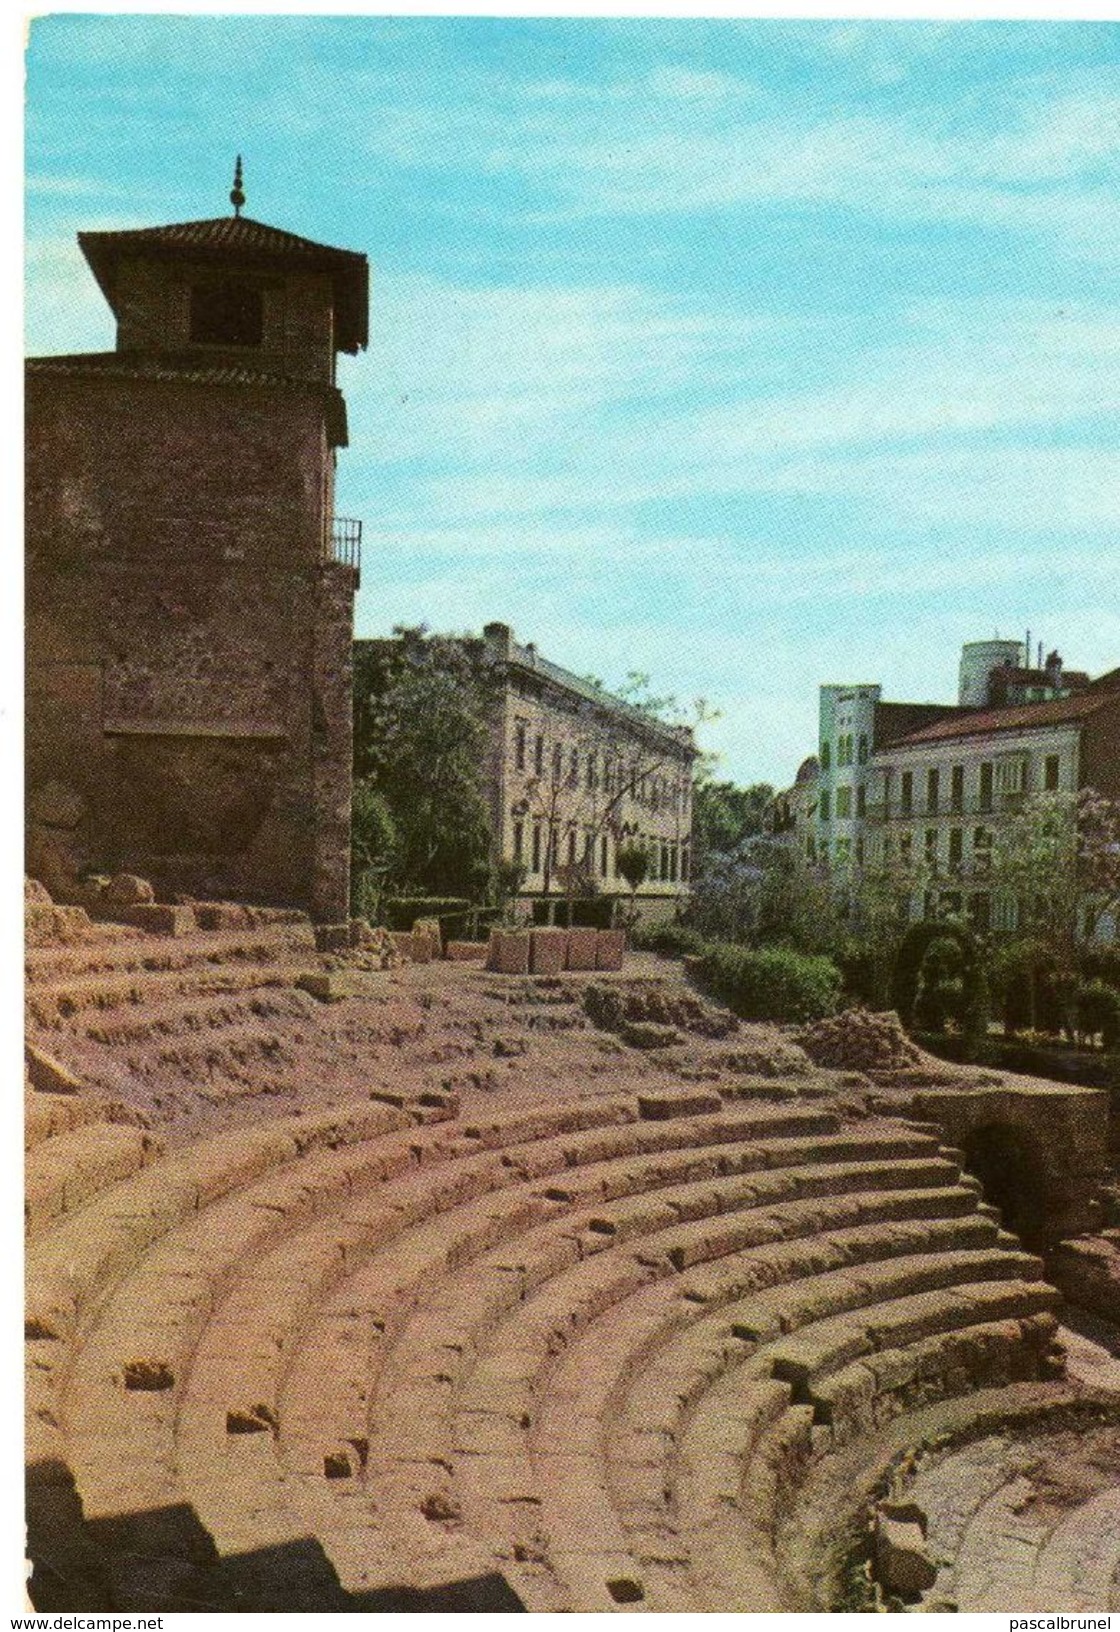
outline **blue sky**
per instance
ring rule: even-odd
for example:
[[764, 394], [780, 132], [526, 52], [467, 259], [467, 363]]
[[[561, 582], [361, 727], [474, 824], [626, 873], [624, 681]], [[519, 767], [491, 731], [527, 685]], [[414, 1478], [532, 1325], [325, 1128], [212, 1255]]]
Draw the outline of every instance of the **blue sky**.
[[706, 697], [723, 715], [702, 734], [729, 777], [787, 783], [815, 740], [816, 688], [823, 681], [880, 679], [890, 697], [952, 700], [961, 642], [1031, 629], [1075, 666], [1098, 672], [1119, 662], [1120, 371], [1117, 23], [963, 22], [57, 15], [33, 24], [28, 62], [28, 347], [37, 353], [112, 346], [112, 323], [74, 242], [78, 228], [136, 226], [226, 213], [233, 153], [245, 154], [248, 214], [371, 257], [371, 349], [343, 366], [353, 443], [341, 458], [337, 507], [366, 525], [357, 632], [372, 635], [401, 622], [467, 630], [499, 617], [557, 661], [616, 684], [632, 669], [649, 671], [658, 691]]

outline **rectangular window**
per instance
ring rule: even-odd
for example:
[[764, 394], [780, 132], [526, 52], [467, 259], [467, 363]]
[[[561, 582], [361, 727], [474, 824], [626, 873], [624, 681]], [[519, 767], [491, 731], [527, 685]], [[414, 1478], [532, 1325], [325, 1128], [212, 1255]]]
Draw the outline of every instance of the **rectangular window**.
[[535, 767], [535, 772], [537, 776], [543, 775], [544, 768], [545, 748], [545, 743], [543, 735], [537, 735], [535, 743], [534, 755]]
[[550, 826], [550, 833], [549, 846], [551, 867], [555, 868], [559, 862], [559, 846], [560, 836], [558, 823], [552, 822]]
[[820, 752], [819, 761], [821, 770], [828, 770], [831, 766], [831, 747], [829, 741], [825, 740], [820, 743]]
[[536, 822], [533, 826], [532, 835], [532, 858], [531, 871], [535, 874], [539, 874], [541, 870], [542, 852], [542, 828], [540, 823]]
[[682, 846], [681, 852], [680, 869], [680, 876], [682, 881], [688, 881], [690, 870], [690, 847], [687, 841]]
[[951, 776], [951, 808], [953, 812], [958, 813], [962, 812], [964, 807], [964, 765], [957, 765], [952, 767]]
[[568, 834], [567, 841], [567, 862], [568, 866], [574, 868], [576, 863], [577, 843], [577, 837], [575, 829], [571, 829]]
[[904, 816], [910, 815], [913, 807], [913, 771], [903, 771], [901, 777], [900, 802], [900, 813]]
[[936, 814], [939, 806], [939, 772], [937, 768], [930, 768], [927, 773], [926, 808], [928, 814]]
[[1022, 756], [995, 761], [995, 789], [1002, 796], [1020, 794], [1025, 788], [1025, 760]]
[[864, 734], [860, 734], [858, 744], [858, 761], [860, 765], [866, 764], [868, 760], [869, 750], [868, 737]]
[[980, 811], [986, 813], [992, 811], [993, 801], [993, 762], [982, 762], [980, 766], [979, 787], [979, 805]]
[[604, 833], [601, 838], [600, 847], [600, 875], [605, 879], [608, 875], [609, 855], [608, 840], [608, 836]]
[[821, 822], [827, 822], [831, 819], [830, 812], [830, 793], [828, 789], [822, 789], [819, 798], [819, 818]]
[[949, 833], [948, 863], [950, 870], [955, 872], [960, 870], [963, 859], [963, 830], [959, 828], [952, 828]]
[[855, 845], [855, 857], [857, 865], [861, 867], [864, 865], [865, 857], [865, 846], [863, 837], [857, 837]]
[[925, 854], [927, 865], [936, 871], [938, 856], [938, 829], [926, 829], [925, 834]]
[[913, 851], [913, 834], [909, 831], [905, 831], [899, 835], [899, 848], [900, 858], [905, 864], [911, 860]]
[[837, 819], [848, 819], [851, 815], [851, 788], [844, 784], [836, 789], [836, 813]]
[[195, 285], [190, 292], [190, 341], [195, 344], [241, 347], [261, 347], [263, 340], [263, 296], [261, 288], [231, 280]]
[[1060, 758], [1056, 755], [1046, 756], [1044, 770], [1044, 790], [1049, 791], [1058, 791], [1060, 784]]
[[552, 770], [553, 783], [559, 784], [562, 778], [563, 764], [563, 752], [561, 747], [558, 743], [553, 749]]
[[513, 827], [513, 854], [515, 862], [522, 863], [524, 854], [524, 822], [516, 821]]
[[570, 755], [568, 780], [569, 786], [574, 787], [578, 786], [579, 772], [579, 757], [578, 750], [572, 749]]
[[593, 751], [588, 757], [586, 770], [587, 786], [588, 790], [596, 790], [598, 783], [597, 756]]
[[516, 729], [516, 769], [525, 770], [526, 760], [527, 733], [525, 725], [519, 724]]
[[1005, 892], [997, 892], [992, 907], [993, 924], [996, 930], [1008, 932], [1017, 930], [1019, 921], [1018, 902], [1014, 896]]

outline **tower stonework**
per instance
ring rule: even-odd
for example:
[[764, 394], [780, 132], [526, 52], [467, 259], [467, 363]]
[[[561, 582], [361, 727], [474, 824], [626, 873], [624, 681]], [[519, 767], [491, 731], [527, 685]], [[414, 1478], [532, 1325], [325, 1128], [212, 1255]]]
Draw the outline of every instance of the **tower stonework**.
[[239, 215], [134, 231], [79, 234], [81, 248], [118, 322], [114, 352], [31, 358], [27, 366], [27, 775], [30, 866], [53, 867], [56, 894], [81, 870], [141, 872], [165, 895], [223, 897], [303, 907], [322, 921], [348, 916], [351, 749], [351, 641], [360, 526], [334, 518], [335, 451], [347, 443], [346, 407], [334, 381], [337, 353], [355, 353], [367, 343], [368, 271], [365, 255], [317, 244]]

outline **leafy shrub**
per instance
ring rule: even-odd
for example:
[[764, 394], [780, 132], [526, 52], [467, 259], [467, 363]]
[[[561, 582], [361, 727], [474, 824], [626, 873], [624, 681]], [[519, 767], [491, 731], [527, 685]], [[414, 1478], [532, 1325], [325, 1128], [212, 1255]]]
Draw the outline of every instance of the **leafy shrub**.
[[706, 943], [692, 965], [698, 979], [742, 1018], [750, 1020], [809, 1021], [836, 1012], [842, 984], [840, 973], [835, 964], [823, 955], [805, 955], [781, 948], [749, 949], [725, 943]]
[[663, 919], [655, 922], [637, 925], [631, 933], [631, 942], [636, 949], [652, 951], [669, 957], [680, 957], [701, 952], [705, 943], [699, 933], [674, 919]]
[[1079, 973], [1086, 982], [1101, 982], [1114, 989], [1120, 990], [1120, 946], [1097, 946], [1082, 950], [1078, 958]]
[[1076, 995], [1078, 1030], [1086, 1035], [1100, 1033], [1104, 1048], [1108, 1051], [1115, 1050], [1120, 1044], [1120, 992], [1100, 979], [1079, 986]]

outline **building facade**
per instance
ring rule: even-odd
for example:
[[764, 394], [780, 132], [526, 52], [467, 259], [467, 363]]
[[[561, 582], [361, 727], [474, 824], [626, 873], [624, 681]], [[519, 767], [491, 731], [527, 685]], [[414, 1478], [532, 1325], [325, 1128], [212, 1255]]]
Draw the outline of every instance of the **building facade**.
[[692, 775], [697, 752], [690, 728], [665, 724], [543, 658], [532, 645], [519, 646], [508, 626], [493, 622], [484, 629], [485, 657], [499, 684], [492, 729], [491, 788], [496, 857], [523, 870], [522, 898], [527, 902], [569, 895], [629, 896], [631, 888], [616, 865], [619, 848], [636, 844], [649, 855], [648, 873], [637, 893], [645, 914], [676, 906], [688, 892], [691, 859]]
[[920, 729], [873, 756], [863, 842], [869, 860], [880, 861], [892, 854], [920, 863], [922, 916], [964, 915], [980, 930], [1015, 930], [1020, 906], [1013, 892], [992, 882], [992, 846], [1002, 824], [1038, 794], [1074, 794], [1087, 787], [1112, 799], [1120, 798], [1120, 673], [1065, 699], [972, 712]]
[[27, 365], [27, 708], [28, 865], [63, 899], [82, 871], [133, 871], [151, 878], [160, 892], [296, 905], [329, 922], [348, 916], [351, 773], [351, 651], [360, 528], [334, 517], [334, 460], [347, 441], [346, 412], [335, 378], [337, 354], [358, 352], [367, 342], [368, 267], [364, 255], [319, 244], [241, 216], [235, 215], [134, 231], [81, 233], [78, 242], [118, 322], [114, 352], [31, 358]]
[[884, 703], [878, 685], [821, 686], [819, 755], [804, 764], [794, 788], [774, 800], [770, 830], [795, 846], [807, 862], [839, 868], [883, 867], [893, 859], [916, 878], [914, 916], [965, 915], [980, 929], [1015, 929], [1019, 903], [992, 880], [992, 846], [1000, 824], [1040, 793], [1073, 794], [1089, 787], [1111, 799], [1120, 798], [1120, 670], [1091, 682], [1086, 674], [1066, 672], [1056, 652], [1034, 669], [1025, 665], [1020, 643], [992, 641], [967, 645], [962, 655], [957, 705]]

